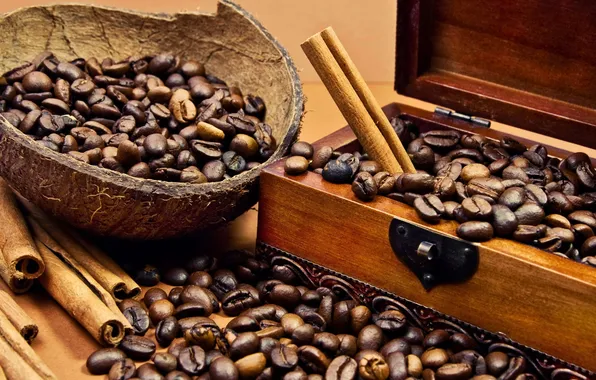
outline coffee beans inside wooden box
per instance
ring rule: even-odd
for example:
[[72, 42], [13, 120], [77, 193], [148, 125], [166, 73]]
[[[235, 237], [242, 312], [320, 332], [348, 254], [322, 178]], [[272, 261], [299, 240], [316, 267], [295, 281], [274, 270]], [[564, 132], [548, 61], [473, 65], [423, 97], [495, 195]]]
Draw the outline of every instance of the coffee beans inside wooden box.
[[66, 154], [80, 161], [140, 178], [192, 183], [217, 182], [251, 169], [268, 159], [277, 148], [271, 127], [263, 122], [266, 111], [265, 103], [259, 96], [242, 93], [240, 88], [228, 85], [222, 80], [207, 73], [202, 63], [169, 53], [132, 57], [117, 62], [109, 58], [80, 58], [67, 62], [60, 61], [50, 52], [42, 52], [32, 62], [3, 74], [8, 84], [0, 87], [0, 114], [5, 120], [49, 149]]
[[360, 200], [369, 201], [381, 195], [412, 205], [420, 218], [429, 223], [438, 223], [441, 218], [454, 219], [460, 223], [456, 233], [461, 238], [472, 241], [486, 241], [494, 236], [505, 237], [535, 246], [551, 253], [596, 267], [596, 218], [593, 212], [596, 206], [596, 172], [589, 157], [584, 153], [573, 153], [563, 160], [549, 156], [546, 148], [539, 144], [527, 147], [512, 137], [504, 137], [498, 142], [479, 135], [465, 134], [455, 130], [435, 130], [419, 134], [413, 122], [394, 117], [390, 122], [407, 150], [418, 172], [413, 174], [394, 174], [386, 172], [364, 152], [340, 153], [325, 145], [315, 150], [305, 142], [295, 143], [285, 167], [286, 174], [297, 175], [309, 169], [321, 174], [328, 182], [351, 184], [353, 192]]

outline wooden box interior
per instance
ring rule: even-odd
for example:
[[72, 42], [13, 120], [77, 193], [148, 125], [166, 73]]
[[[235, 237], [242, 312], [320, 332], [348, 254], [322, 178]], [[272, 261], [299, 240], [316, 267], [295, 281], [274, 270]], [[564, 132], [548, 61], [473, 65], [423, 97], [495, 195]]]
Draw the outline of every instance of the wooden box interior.
[[[596, 269], [511, 240], [498, 238], [477, 245], [480, 253], [479, 266], [474, 276], [466, 282], [438, 286], [427, 292], [418, 279], [396, 256], [391, 247], [388, 236], [389, 225], [395, 217], [439, 233], [455, 237], [457, 222], [444, 220], [437, 225], [430, 225], [421, 220], [410, 206], [382, 196], [369, 203], [360, 202], [353, 194], [349, 185], [338, 185], [324, 181], [320, 175], [310, 172], [297, 176], [289, 176], [284, 173], [284, 160], [268, 166], [261, 175], [258, 241], [331, 269], [493, 332], [503, 334], [515, 341], [596, 372]], [[503, 133], [449, 118], [430, 112], [394, 103], [383, 108], [390, 118], [400, 114], [414, 121], [423, 130], [451, 128], [470, 133], [479, 133], [498, 140]], [[352, 152], [360, 146], [351, 130], [346, 127], [316, 142], [315, 146], [329, 145], [341, 151]], [[562, 157], [569, 153], [554, 147], [548, 147], [549, 155]], [[533, 141], [518, 139], [529, 146]]]
[[400, 93], [476, 116], [494, 120], [592, 148], [596, 147], [596, 12], [596, 3], [592, 0], [534, 0], [512, 1], [488, 0], [398, 0], [395, 89]]

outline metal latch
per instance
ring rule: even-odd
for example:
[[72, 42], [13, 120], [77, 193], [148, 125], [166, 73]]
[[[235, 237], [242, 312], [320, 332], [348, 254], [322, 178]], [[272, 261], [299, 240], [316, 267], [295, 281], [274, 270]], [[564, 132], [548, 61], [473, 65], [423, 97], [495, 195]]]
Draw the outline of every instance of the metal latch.
[[434, 113], [446, 116], [473, 123], [483, 127], [490, 128], [491, 124], [491, 121], [486, 119], [468, 115], [451, 110], [443, 107], [437, 106], [434, 111]]
[[472, 243], [450, 236], [442, 234], [436, 231], [412, 224], [404, 220], [394, 218], [390, 225], [389, 232], [390, 243], [395, 254], [419, 279], [424, 287], [428, 291], [439, 284], [464, 282], [472, 277], [478, 268], [479, 259], [478, 248]]

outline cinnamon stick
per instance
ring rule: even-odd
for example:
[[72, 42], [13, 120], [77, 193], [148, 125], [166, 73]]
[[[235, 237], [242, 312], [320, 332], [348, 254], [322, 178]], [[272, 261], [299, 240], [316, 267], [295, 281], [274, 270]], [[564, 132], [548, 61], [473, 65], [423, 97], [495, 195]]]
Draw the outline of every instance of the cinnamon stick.
[[2, 250], [3, 262], [7, 268], [3, 269], [9, 279], [8, 283], [12, 282], [14, 277], [18, 280], [25, 279], [34, 279], [39, 277], [44, 271], [44, 264], [32, 240], [22, 215], [17, 206], [15, 196], [4, 180], [0, 178], [0, 221], [2, 221], [2, 228], [0, 228], [0, 249]]
[[18, 294], [27, 292], [31, 287], [35, 281], [32, 279], [24, 278], [17, 273], [11, 273], [6, 263], [1, 249], [0, 250], [0, 276], [2, 279], [9, 287], [14, 293]]
[[327, 46], [335, 59], [346, 76], [370, 115], [387, 142], [390, 148], [403, 170], [408, 173], [416, 173], [416, 170], [407, 152], [385, 114], [369, 88], [341, 42], [332, 28], [328, 27], [320, 33]]
[[0, 335], [21, 358], [26, 363], [43, 379], [58, 379], [49, 368], [20, 334], [11, 323], [7, 316], [2, 312], [0, 312]]
[[7, 380], [7, 378], [4, 371], [2, 367], [0, 365], [0, 380]]
[[140, 294], [140, 287], [130, 279], [134, 286], [133, 288], [129, 288], [132, 284], [125, 283], [122, 278], [101, 262], [95, 256], [79, 243], [72, 234], [75, 232], [71, 229], [67, 231], [58, 221], [52, 220], [38, 208], [26, 200], [22, 200], [22, 203], [29, 213], [50, 236], [83, 267], [92, 275], [95, 280], [115, 298], [119, 300]]
[[30, 344], [37, 335], [39, 330], [37, 325], [15, 301], [7, 292], [0, 290], [0, 312], [3, 312], [23, 338]]
[[132, 327], [128, 321], [121, 312], [111, 294], [80, 264], [76, 258], [56, 242], [32, 217], [28, 217], [29, 224], [36, 241], [40, 242], [52, 252], [60, 258], [86, 285], [109, 309], [113, 311], [114, 315], [123, 325], [125, 330], [132, 331]]
[[371, 158], [379, 163], [384, 170], [393, 173], [402, 173], [402, 169], [375, 123], [339, 65], [320, 34], [308, 38], [301, 46], [303, 50], [346, 120], [354, 132], [360, 143]]
[[29, 364], [24, 361], [21, 357], [4, 338], [0, 336], [0, 366], [3, 369], [6, 376], [9, 380], [25, 379], [30, 380], [40, 380], [44, 378], [37, 374]]
[[52, 297], [101, 344], [109, 346], [117, 346], [124, 336], [124, 327], [122, 323], [116, 316], [77, 275], [42, 243], [36, 240], [37, 247], [46, 265], [46, 270], [39, 280], [41, 284]]
[[95, 258], [99, 262], [121, 280], [123, 284], [122, 286], [114, 287], [112, 293], [116, 300], [121, 300], [129, 298], [137, 299], [141, 293], [141, 287], [128, 275], [129, 274], [105, 252], [87, 240], [79, 233], [72, 228], [66, 227], [65, 230]]

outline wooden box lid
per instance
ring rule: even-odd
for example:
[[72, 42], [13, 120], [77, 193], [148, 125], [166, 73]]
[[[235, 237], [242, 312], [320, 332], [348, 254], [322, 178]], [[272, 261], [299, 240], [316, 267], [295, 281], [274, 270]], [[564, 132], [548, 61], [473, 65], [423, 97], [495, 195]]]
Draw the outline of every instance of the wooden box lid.
[[596, 2], [592, 0], [534, 0], [512, 1], [488, 0], [398, 0], [398, 7], [395, 88], [398, 93], [420, 99], [464, 113], [493, 120], [596, 149]]

